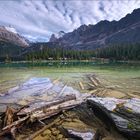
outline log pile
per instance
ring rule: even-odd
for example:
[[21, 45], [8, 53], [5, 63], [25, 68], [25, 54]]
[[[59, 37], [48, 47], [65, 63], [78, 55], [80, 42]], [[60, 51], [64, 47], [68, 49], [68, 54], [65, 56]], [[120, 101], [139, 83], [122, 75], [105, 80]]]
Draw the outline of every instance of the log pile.
[[0, 136], [2, 136], [6, 134], [11, 134], [15, 139], [16, 131], [16, 130], [30, 122], [30, 123], [34, 123], [34, 122], [38, 121], [42, 123], [43, 123], [42, 120], [44, 120], [57, 114], [63, 111], [67, 110], [76, 106], [80, 104], [80, 102], [76, 100], [76, 99], [75, 95], [69, 95], [62, 97], [52, 101], [48, 102], [40, 102], [34, 103], [24, 107], [23, 108], [19, 110], [15, 110], [11, 108], [7, 107], [7, 111], [5, 113], [3, 120], [3, 127], [0, 132]]
[[96, 75], [89, 75], [88, 78], [90, 82], [88, 82], [89, 88], [89, 94], [96, 96], [98, 96], [103, 97], [105, 94], [107, 89], [101, 82]]
[[[79, 122], [78, 118], [87, 124], [91, 125], [98, 125], [102, 122], [98, 121], [101, 119], [105, 124], [111, 124], [106, 126], [108, 126], [112, 125], [116, 127], [118, 131], [124, 135], [126, 135], [129, 137], [136, 138], [140, 138], [139, 131], [139, 122], [140, 112], [138, 108], [139, 106], [140, 101], [137, 99], [132, 99], [128, 100], [112, 98], [106, 98], [96, 97], [88, 98], [81, 103], [81, 102], [76, 99], [75, 95], [67, 95], [49, 102], [38, 102], [30, 104], [29, 105], [24, 107], [19, 110], [15, 110], [9, 107], [7, 107], [7, 109], [5, 113], [2, 118], [3, 122], [3, 124], [2, 122], [3, 127], [0, 132], [0, 137], [9, 134], [11, 135], [13, 139], [17, 139], [17, 132], [21, 131], [27, 125], [31, 125], [31, 129], [33, 127], [32, 124], [36, 125], [39, 129], [29, 135], [28, 137], [24, 138], [22, 139], [29, 140], [37, 139], [35, 138], [44, 134], [45, 136], [45, 131], [49, 131], [49, 132], [47, 132], [48, 137], [50, 132], [52, 134], [49, 135], [55, 135], [58, 131], [54, 134], [54, 132], [52, 128], [54, 128], [61, 125], [61, 123], [64, 128], [67, 128], [69, 136], [73, 136], [78, 135], [76, 137], [80, 135], [78, 134], [84, 135], [89, 134], [88, 131], [86, 132], [73, 131], [66, 125], [71, 122], [71, 126], [75, 126], [73, 122]], [[76, 110], [76, 114], [78, 119], [74, 118], [74, 119], [66, 117], [63, 116], [71, 116], [64, 112], [69, 109], [74, 107], [73, 111]], [[99, 133], [95, 131], [95, 137], [97, 134], [101, 136], [102, 138], [109, 134], [105, 131], [107, 130], [104, 130], [104, 134], [101, 133], [102, 131]], [[58, 118], [53, 119], [53, 121], [48, 122], [48, 119], [52, 119], [53, 117], [54, 116]], [[66, 118], [68, 123], [64, 122], [65, 118]], [[63, 137], [61, 132], [58, 136], [59, 136]], [[61, 114], [62, 115], [55, 116], [57, 114]], [[79, 125], [83, 126], [80, 123]], [[98, 117], [99, 119], [95, 118]], [[40, 126], [37, 125], [40, 124]]]
[[97, 77], [99, 76], [93, 75], [88, 75], [87, 78], [88, 89], [88, 93], [96, 97], [109, 97], [124, 98], [128, 98], [128, 93], [125, 92], [117, 88], [116, 89], [116, 85], [107, 85], [102, 81]]

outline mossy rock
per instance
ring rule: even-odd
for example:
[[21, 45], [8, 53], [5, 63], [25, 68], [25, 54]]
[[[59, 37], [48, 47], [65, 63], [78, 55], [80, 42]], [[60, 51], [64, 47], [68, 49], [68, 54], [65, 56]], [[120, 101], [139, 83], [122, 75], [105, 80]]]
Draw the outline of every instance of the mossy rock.
[[58, 140], [62, 140], [63, 139], [63, 135], [61, 134], [60, 134], [56, 137]]
[[40, 135], [42, 136], [51, 135], [51, 130], [47, 129]]
[[58, 130], [54, 130], [56, 131], [52, 131], [52, 135], [56, 136], [61, 132]]
[[57, 129], [53, 127], [54, 128], [50, 128], [50, 129], [52, 132], [57, 130]]
[[[41, 136], [40, 134], [39, 136], [38, 136], [32, 140], [46, 140], [46, 138]], [[47, 140], [49, 140], [48, 138]]]

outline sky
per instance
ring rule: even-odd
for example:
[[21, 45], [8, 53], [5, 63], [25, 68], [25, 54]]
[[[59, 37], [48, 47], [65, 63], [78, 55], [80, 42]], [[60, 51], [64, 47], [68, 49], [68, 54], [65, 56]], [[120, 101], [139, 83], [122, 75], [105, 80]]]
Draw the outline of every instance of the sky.
[[51, 35], [51, 34], [56, 33], [60, 31], [70, 32], [77, 28], [81, 25], [86, 24], [86, 25], [91, 24], [95, 24], [102, 20], [107, 20], [111, 21], [114, 20], [118, 20], [125, 16], [126, 14], [130, 13], [135, 9], [140, 8], [140, 0], [0, 0], [0, 25], [9, 26], [15, 28], [17, 32], [26, 37], [30, 40], [33, 41], [48, 41]]

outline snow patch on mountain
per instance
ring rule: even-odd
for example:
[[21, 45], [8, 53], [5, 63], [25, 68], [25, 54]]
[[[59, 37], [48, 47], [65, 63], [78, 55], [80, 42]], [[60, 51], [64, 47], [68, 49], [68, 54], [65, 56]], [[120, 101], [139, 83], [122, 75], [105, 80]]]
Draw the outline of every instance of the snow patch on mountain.
[[50, 42], [53, 42], [58, 39], [63, 37], [65, 34], [65, 32], [63, 31], [61, 31], [57, 33], [51, 35], [50, 40]]
[[55, 36], [57, 39], [62, 37], [66, 34], [65, 33], [64, 31], [61, 31], [57, 33], [56, 32]]
[[11, 27], [7, 27], [9, 26], [5, 27], [5, 29], [16, 34], [17, 34], [17, 32], [15, 28]]

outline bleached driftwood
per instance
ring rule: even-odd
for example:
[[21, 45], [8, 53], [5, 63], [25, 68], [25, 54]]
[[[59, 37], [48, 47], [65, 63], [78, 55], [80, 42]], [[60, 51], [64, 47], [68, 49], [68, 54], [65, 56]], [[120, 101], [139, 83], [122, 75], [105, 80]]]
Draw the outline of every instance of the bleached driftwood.
[[[11, 133], [12, 128], [14, 128], [16, 129], [21, 126], [24, 125], [27, 120], [27, 119], [31, 121], [32, 122], [36, 121], [36, 120], [40, 121], [48, 118], [61, 112], [62, 111], [67, 110], [74, 107], [79, 104], [80, 104], [80, 101], [76, 101], [76, 99], [75, 95], [73, 95], [67, 96], [69, 95], [62, 97], [55, 100], [55, 101], [50, 102], [46, 102], [44, 103], [43, 101], [43, 106], [41, 103], [34, 107], [29, 105], [28, 107], [22, 109], [16, 114], [18, 119], [20, 115], [21, 119], [20, 117], [20, 119], [16, 121], [15, 121], [9, 125], [8, 125], [2, 129], [1, 133], [0, 131], [0, 136], [4, 135], [5, 134], [10, 132]], [[21, 116], [25, 115], [24, 116], [26, 117], [21, 117]]]
[[31, 140], [38, 136], [40, 134], [47, 129], [54, 125], [60, 121], [60, 118], [56, 118], [55, 120], [47, 125], [46, 125], [41, 129], [29, 136], [26, 140]]
[[22, 124], [23, 123], [29, 118], [29, 116], [25, 116], [27, 117], [24, 117], [16, 121], [15, 121], [9, 125], [8, 125], [1, 130], [0, 135], [1, 136], [7, 133], [10, 133], [13, 127], [14, 128], [15, 127], [16, 128], [20, 127]]
[[84, 86], [82, 82], [79, 82], [79, 85], [82, 90], [84, 90]]
[[90, 77], [89, 78], [92, 82], [92, 84], [96, 87], [99, 85], [96, 79], [97, 78]]

